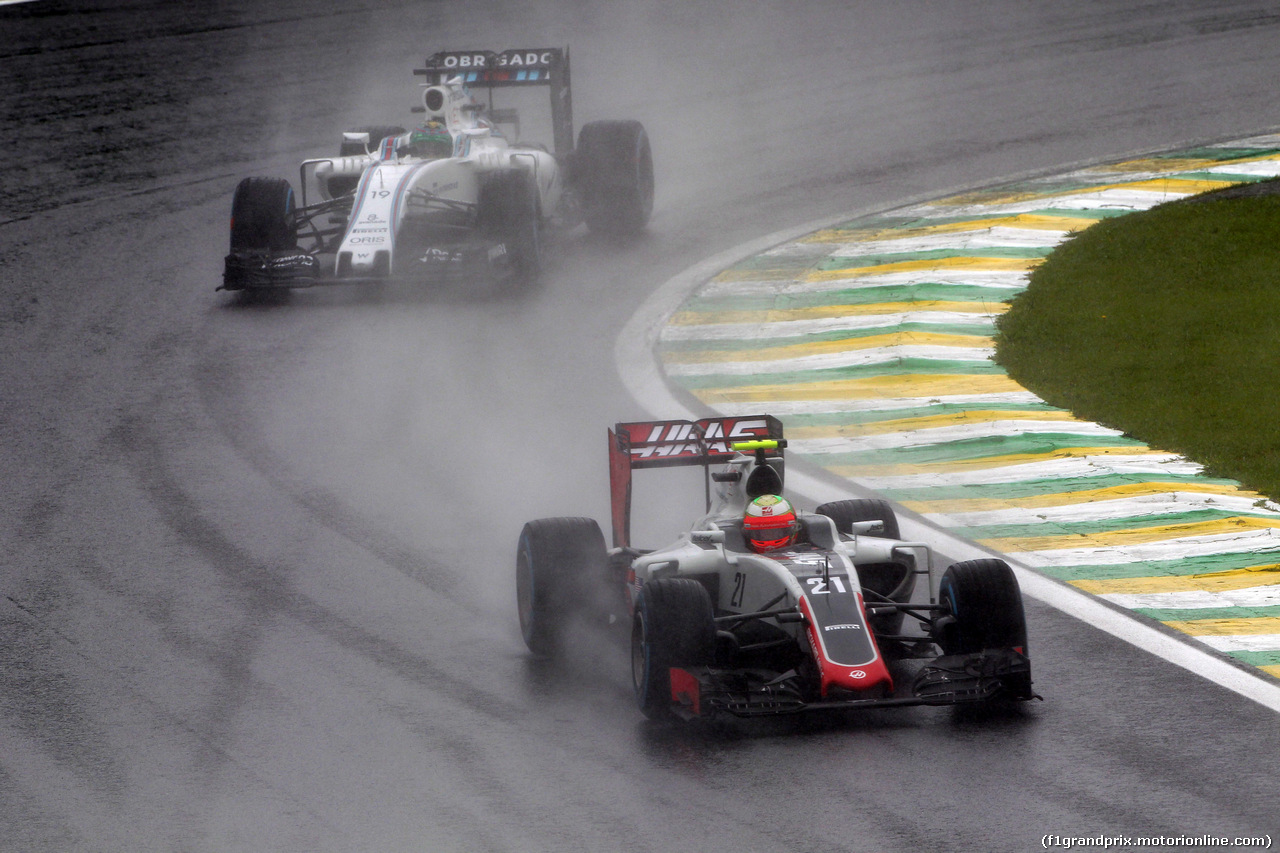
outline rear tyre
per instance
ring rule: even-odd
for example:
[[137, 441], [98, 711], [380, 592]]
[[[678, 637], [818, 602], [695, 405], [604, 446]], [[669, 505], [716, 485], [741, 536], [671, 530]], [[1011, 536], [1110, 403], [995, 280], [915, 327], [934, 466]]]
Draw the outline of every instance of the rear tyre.
[[255, 251], [283, 251], [297, 248], [296, 202], [292, 188], [287, 180], [267, 177], [250, 177], [242, 180], [237, 187], [233, 198], [230, 231], [230, 247], [232, 252]]
[[575, 616], [590, 616], [604, 598], [608, 559], [603, 535], [597, 523], [591, 518], [566, 517], [534, 520], [525, 524], [519, 539], [516, 563], [517, 603], [523, 638], [530, 651], [541, 657], [557, 657], [563, 652], [566, 628]]
[[891, 504], [887, 501], [879, 499], [851, 499], [825, 503], [818, 506], [814, 512], [831, 517], [840, 533], [852, 534], [852, 523], [860, 521], [878, 520], [883, 523], [883, 530], [863, 535], [896, 540], [901, 539], [899, 525]]
[[712, 605], [706, 588], [696, 580], [685, 578], [661, 578], [644, 584], [635, 611], [632, 635], [632, 677], [638, 706], [648, 719], [658, 720], [672, 716], [670, 668], [710, 666], [714, 659], [716, 633]]
[[576, 178], [579, 184], [584, 218], [590, 231], [617, 236], [636, 235], [644, 229], [652, 213], [654, 190], [654, 178], [651, 148], [646, 132], [639, 122], [631, 120], [590, 122], [580, 130], [575, 156]]
[[[1022, 599], [1016, 577], [1008, 564], [998, 559], [982, 559], [955, 563], [944, 572], [939, 588], [939, 601], [948, 608], [949, 616], [940, 620], [940, 628], [935, 639], [945, 655], [971, 654], [994, 649], [1014, 649], [1028, 656], [1026, 623]], [[1004, 678], [1007, 691], [1023, 699], [1032, 695], [1030, 672]]]
[[[860, 535], [897, 540], [901, 539], [899, 524], [891, 504], [883, 499], [850, 499], [825, 503], [816, 508], [816, 513], [831, 517], [840, 533], [852, 534], [852, 523], [864, 521], [882, 521], [882, 530]], [[863, 565], [858, 567], [859, 581], [865, 589], [900, 603], [910, 602], [915, 587], [914, 560], [905, 557], [900, 561]], [[905, 614], [898, 612], [874, 616], [869, 619], [875, 632], [882, 636], [900, 633]]]
[[504, 246], [507, 266], [518, 281], [525, 283], [536, 280], [541, 271], [542, 252], [539, 195], [533, 174], [523, 169], [511, 169], [491, 174], [481, 188], [479, 203], [479, 225], [482, 235]]

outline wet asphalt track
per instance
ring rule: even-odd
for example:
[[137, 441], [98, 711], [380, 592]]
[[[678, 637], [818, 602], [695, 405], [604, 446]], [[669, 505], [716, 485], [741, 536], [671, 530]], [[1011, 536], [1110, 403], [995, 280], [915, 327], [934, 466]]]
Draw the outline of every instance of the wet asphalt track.
[[[609, 422], [646, 416], [613, 373], [615, 335], [652, 289], [702, 258], [788, 226], [1067, 163], [1246, 133], [1280, 123], [1274, 100], [1280, 19], [1268, 3], [946, 4], [762, 4], [726, 17], [704, 4], [436, 4], [226, 3], [204, 20], [164, 3], [100, 4], [92, 13], [43, 2], [0, 8], [6, 133], [0, 134], [0, 477], [9, 495], [0, 507], [0, 849], [19, 851], [659, 851], [687, 847], [752, 851], [1038, 850], [1042, 835], [1277, 835], [1273, 786], [1280, 734], [1274, 714], [1038, 604], [1028, 606], [1037, 685], [1047, 699], [1016, 714], [977, 719], [934, 709], [690, 731], [650, 728], [633, 708], [621, 658], [605, 646], [585, 644], [576, 665], [551, 671], [528, 660], [515, 627], [511, 565], [518, 525], [534, 515], [607, 514], [603, 432]], [[293, 175], [299, 158], [331, 149], [341, 128], [398, 118], [414, 94], [409, 69], [437, 47], [505, 47], [536, 43], [573, 45], [576, 118], [638, 117], [654, 139], [660, 199], [648, 237], [625, 247], [579, 237], [561, 249], [541, 287], [487, 299], [452, 291], [309, 291], [281, 304], [250, 304], [216, 292], [231, 190], [243, 174]], [[665, 505], [638, 526], [660, 540], [697, 510], [697, 489], [642, 488], [638, 500]]]

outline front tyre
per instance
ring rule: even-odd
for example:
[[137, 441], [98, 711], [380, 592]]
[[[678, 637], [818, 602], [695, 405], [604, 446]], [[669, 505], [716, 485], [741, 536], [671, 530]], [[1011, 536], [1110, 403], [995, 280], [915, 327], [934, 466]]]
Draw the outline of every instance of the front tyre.
[[534, 282], [541, 272], [542, 240], [539, 194], [533, 173], [523, 169], [509, 169], [488, 174], [481, 188], [479, 202], [479, 228], [485, 237], [496, 244], [501, 244], [505, 250], [506, 265], [520, 283]]
[[233, 197], [230, 230], [230, 248], [232, 252], [261, 251], [283, 251], [295, 248], [297, 244], [296, 202], [292, 187], [287, 180], [268, 177], [248, 177], [239, 182]]
[[998, 559], [983, 559], [955, 563], [944, 572], [939, 588], [939, 602], [946, 605], [953, 620], [938, 639], [945, 654], [965, 654], [1000, 648], [1013, 648], [1025, 650], [1027, 642], [1025, 616], [1017, 579], [1008, 564]]
[[522, 635], [529, 650], [539, 657], [557, 657], [563, 653], [566, 628], [575, 616], [590, 614], [603, 598], [608, 559], [603, 535], [597, 523], [591, 518], [566, 517], [541, 519], [526, 523], [519, 537], [516, 563], [517, 603]]
[[713, 662], [716, 633], [712, 605], [706, 588], [696, 580], [685, 578], [661, 578], [644, 583], [636, 606], [632, 635], [632, 675], [637, 704], [646, 717], [655, 720], [670, 717], [672, 710], [670, 667], [707, 667]]
[[[939, 585], [939, 603], [947, 607], [948, 615], [938, 621], [935, 639], [945, 655], [967, 655], [992, 650], [1012, 649], [1029, 658], [1024, 607], [1016, 577], [1008, 563], [998, 559], [981, 559], [955, 563], [945, 571]], [[1032, 697], [1030, 669], [1003, 678], [1007, 692], [1018, 698]]]

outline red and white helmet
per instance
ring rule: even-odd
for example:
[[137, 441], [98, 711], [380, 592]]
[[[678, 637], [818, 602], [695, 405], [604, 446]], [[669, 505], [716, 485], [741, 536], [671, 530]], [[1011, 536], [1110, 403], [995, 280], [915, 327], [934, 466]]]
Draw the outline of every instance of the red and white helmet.
[[796, 513], [789, 501], [780, 496], [771, 494], [758, 496], [748, 504], [743, 521], [743, 532], [747, 545], [754, 551], [761, 552], [779, 548], [794, 543], [799, 531], [799, 524]]

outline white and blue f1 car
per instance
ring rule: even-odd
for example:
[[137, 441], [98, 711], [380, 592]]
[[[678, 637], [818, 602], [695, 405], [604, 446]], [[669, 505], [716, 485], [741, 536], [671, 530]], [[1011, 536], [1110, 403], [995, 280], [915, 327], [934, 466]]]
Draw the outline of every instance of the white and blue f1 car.
[[[428, 280], [449, 274], [536, 277], [545, 241], [551, 234], [585, 224], [594, 231], [627, 235], [643, 230], [652, 212], [654, 181], [650, 143], [641, 123], [629, 120], [593, 121], [582, 127], [574, 143], [569, 50], [445, 51], [432, 55], [416, 73], [424, 78], [420, 123], [410, 130], [394, 125], [361, 128], [344, 134], [338, 155], [309, 159], [301, 164], [298, 196], [287, 179], [250, 177], [239, 183], [232, 202], [230, 251], [225, 260], [223, 289], [236, 290], [382, 281], [389, 279]], [[548, 134], [547, 144], [520, 141], [521, 125]]]
[[[901, 540], [893, 507], [881, 499], [838, 500], [797, 515], [799, 536], [787, 546], [761, 552], [744, 542], [743, 517], [749, 500], [782, 493], [784, 476], [782, 423], [770, 415], [617, 424], [609, 436], [614, 548], [607, 550], [599, 525], [591, 518], [544, 518], [525, 524], [518, 543], [516, 566], [518, 609], [524, 640], [533, 653], [554, 658], [566, 654], [585, 629], [619, 622], [630, 627], [632, 677], [638, 706], [648, 718], [776, 715], [819, 709], [1010, 702], [1037, 698], [1032, 690], [1025, 617], [1017, 579], [1004, 560], [984, 559], [954, 563], [938, 576], [929, 544]], [[706, 469], [707, 513], [673, 543], [655, 550], [636, 549], [629, 542], [632, 470], [698, 464]]]

